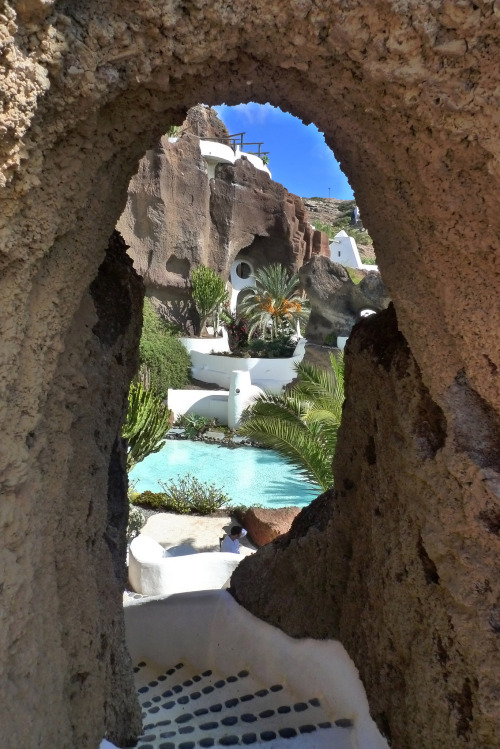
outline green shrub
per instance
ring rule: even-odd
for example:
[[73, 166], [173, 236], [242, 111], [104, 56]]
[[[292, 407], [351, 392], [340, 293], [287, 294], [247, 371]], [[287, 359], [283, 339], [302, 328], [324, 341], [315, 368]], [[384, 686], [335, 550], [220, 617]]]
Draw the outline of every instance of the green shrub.
[[222, 508], [228, 508], [230, 504], [230, 499], [224, 492], [213, 484], [202, 482], [190, 474], [186, 474], [185, 476], [169, 482], [158, 482], [166, 499], [169, 511], [187, 514], [209, 515]]
[[172, 332], [172, 327], [163, 321], [155, 310], [150, 300], [145, 299], [143, 311], [143, 326], [139, 349], [140, 367], [140, 378], [157, 396], [163, 399], [167, 397], [168, 388], [182, 389], [189, 382], [190, 362], [189, 355], [179, 340]]
[[129, 509], [129, 515], [127, 528], [126, 533], [126, 537], [129, 542], [138, 535], [143, 526], [145, 525], [146, 519], [143, 512], [137, 507], [131, 506]]
[[176, 426], [184, 427], [186, 436], [191, 439], [201, 435], [211, 427], [217, 426], [217, 420], [193, 413], [189, 414], [184, 414], [179, 417], [176, 422]]

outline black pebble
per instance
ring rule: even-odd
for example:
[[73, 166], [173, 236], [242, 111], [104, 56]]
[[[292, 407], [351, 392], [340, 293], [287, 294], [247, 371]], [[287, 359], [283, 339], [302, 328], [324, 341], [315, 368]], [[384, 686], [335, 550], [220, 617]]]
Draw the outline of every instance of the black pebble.
[[327, 721], [326, 721], [318, 724], [318, 727], [324, 729], [332, 727], [332, 726], [331, 722]]
[[204, 708], [201, 708], [194, 711], [194, 715], [199, 716], [205, 715], [208, 714], [208, 709]]
[[184, 681], [182, 684], [186, 687], [191, 686], [193, 685], [193, 681], [189, 679], [189, 680]]
[[286, 714], [290, 712], [291, 712], [291, 710], [290, 706], [284, 705], [286, 706], [279, 706], [277, 712], [280, 714]]
[[214, 687], [212, 686], [207, 686], [201, 689], [204, 694], [208, 694], [214, 691]]
[[339, 719], [335, 721], [335, 725], [339, 727], [346, 728], [352, 727], [354, 722], [350, 719]]
[[184, 726], [179, 729], [179, 734], [188, 734], [194, 732], [194, 730], [195, 730], [193, 726]]
[[177, 685], [172, 688], [172, 689], [174, 693], [180, 693], [182, 690], [183, 692], [183, 687], [179, 685]]
[[187, 696], [182, 696], [177, 700], [178, 704], [182, 704], [183, 705], [188, 703], [189, 701], [189, 697]]
[[298, 703], [294, 704], [294, 709], [296, 712], [300, 712], [304, 711], [308, 709], [308, 705], [306, 703], [300, 702], [302, 703]]
[[160, 744], [159, 749], [176, 749], [176, 747], [175, 743], [171, 742], [164, 742]]
[[178, 749], [195, 749], [195, 742], [191, 741], [185, 741], [187, 742], [182, 742], [178, 745]]
[[311, 733], [315, 731], [316, 730], [316, 726], [310, 724], [306, 724], [299, 727], [299, 729], [300, 733], [304, 734], [305, 733]]
[[163, 703], [162, 707], [165, 709], [170, 709], [176, 705], [175, 701], [169, 701], [165, 703]]
[[194, 691], [196, 692], [191, 693], [190, 697], [192, 700], [196, 700], [200, 698], [201, 697], [201, 693], [197, 691]]
[[238, 703], [239, 702], [238, 698], [232, 698], [230, 699], [229, 699], [224, 703], [227, 708], [230, 708], [235, 707]]
[[250, 745], [256, 743], [257, 739], [257, 737], [255, 733], [247, 733], [242, 736], [242, 740], [243, 744], [248, 745]]
[[270, 741], [276, 738], [276, 733], [273, 731], [265, 731], [260, 734], [260, 738], [265, 741]]
[[284, 687], [280, 684], [275, 684], [270, 687], [270, 691], [275, 692], [281, 691], [283, 688]]
[[185, 723], [193, 719], [193, 715], [189, 713], [185, 713], [177, 717], [175, 720], [176, 723], [179, 724]]
[[168, 690], [162, 693], [162, 697], [167, 698], [167, 697], [171, 697], [173, 693], [172, 690]]
[[318, 707], [319, 707], [321, 703], [320, 702], [318, 698], [314, 698], [308, 701], [311, 706]]
[[178, 663], [175, 667], [176, 670], [178, 670], [184, 667], [184, 664], [182, 663]]
[[293, 728], [284, 728], [279, 730], [279, 735], [284, 738], [291, 738], [296, 736], [297, 735], [297, 731]]
[[218, 727], [218, 723], [216, 722], [209, 722], [201, 724], [200, 723], [199, 728], [202, 730], [212, 730]]
[[231, 736], [225, 736], [221, 738], [220, 737], [219, 743], [220, 745], [225, 746], [232, 746], [236, 745], [240, 742], [239, 741], [238, 737], [234, 735], [229, 735]]
[[247, 723], [251, 723], [256, 721], [257, 719], [255, 715], [251, 714], [244, 714], [242, 715], [241, 716], [241, 720]]
[[202, 738], [199, 742], [200, 747], [210, 747], [214, 746], [215, 741], [211, 737]]
[[265, 696], [269, 693], [267, 689], [263, 689], [256, 691], [255, 695], [259, 697], [263, 697]]
[[238, 718], [235, 716], [230, 716], [223, 718], [221, 721], [222, 724], [226, 726], [231, 726], [235, 725], [238, 721]]
[[241, 702], [246, 702], [251, 700], [254, 699], [254, 695], [252, 694], [247, 694], [245, 695], [244, 695], [240, 698]]
[[211, 675], [212, 675], [212, 670], [207, 670], [201, 673], [203, 677], [207, 677]]
[[222, 688], [225, 684], [225, 680], [219, 680], [215, 682], [214, 685], [215, 688]]
[[158, 712], [159, 712], [160, 708], [158, 706], [154, 706], [148, 710], [148, 712], [154, 714]]
[[229, 683], [233, 683], [237, 681], [237, 677], [235, 676], [231, 676], [227, 677], [227, 682]]
[[222, 708], [222, 704], [218, 703], [213, 705], [209, 708], [211, 712], [221, 712]]
[[258, 714], [260, 718], [266, 718], [270, 717], [275, 714], [273, 713], [276, 711], [269, 709], [265, 710]]
[[243, 678], [248, 676], [249, 675], [249, 671], [247, 670], [243, 670], [237, 673], [238, 677]]

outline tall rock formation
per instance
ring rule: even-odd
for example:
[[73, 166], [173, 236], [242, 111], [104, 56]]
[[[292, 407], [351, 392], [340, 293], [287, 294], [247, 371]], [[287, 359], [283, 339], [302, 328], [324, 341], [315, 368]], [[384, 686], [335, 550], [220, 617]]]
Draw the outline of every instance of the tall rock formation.
[[147, 294], [162, 302], [168, 318], [190, 329], [192, 323], [189, 291], [191, 270], [200, 264], [211, 267], [228, 280], [232, 263], [240, 255], [251, 261], [255, 268], [270, 262], [279, 262], [296, 272], [306, 260], [318, 254], [329, 257], [328, 236], [310, 226], [308, 213], [301, 199], [287, 191], [282, 185], [271, 180], [267, 172], [256, 169], [244, 155], [233, 164], [220, 164], [215, 168], [215, 179], [209, 179], [206, 162], [201, 153], [199, 135], [217, 140], [227, 138], [228, 132], [213, 111], [203, 107], [194, 107], [189, 113], [178, 139], [162, 136], [156, 149], [148, 151], [140, 163], [138, 173], [130, 182], [127, 205], [117, 225], [127, 244], [136, 269], [143, 277]]

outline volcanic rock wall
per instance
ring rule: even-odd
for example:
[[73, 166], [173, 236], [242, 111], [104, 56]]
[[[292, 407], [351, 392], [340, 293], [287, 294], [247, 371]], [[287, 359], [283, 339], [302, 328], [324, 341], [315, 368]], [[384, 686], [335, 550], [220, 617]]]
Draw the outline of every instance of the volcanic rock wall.
[[329, 256], [328, 235], [313, 229], [303, 202], [280, 184], [271, 180], [266, 172], [256, 169], [244, 156], [233, 165], [218, 165], [214, 179], [209, 179], [206, 163], [200, 152], [199, 139], [193, 132], [216, 139], [228, 134], [221, 122], [204, 107], [195, 107], [189, 112], [180, 137], [176, 142], [169, 142], [168, 136], [163, 136], [155, 150], [148, 151], [139, 164], [139, 171], [130, 182], [126, 208], [117, 225], [127, 244], [136, 269], [143, 277], [146, 293], [164, 303], [163, 313], [172, 321], [192, 330], [193, 323], [190, 299], [190, 272], [200, 264], [213, 268], [225, 279], [229, 280], [231, 266], [240, 251], [258, 267], [271, 262], [278, 262], [295, 271], [315, 254]]
[[[138, 723], [130, 709], [131, 683], [114, 676], [127, 668], [120, 639], [120, 595], [115, 572], [116, 553], [106, 542], [109, 497], [126, 503], [116, 445], [133, 361], [134, 317], [127, 333], [114, 294], [103, 294], [97, 307], [90, 292], [140, 158], [197, 102], [269, 101], [319, 126], [347, 174], [365, 225], [374, 241], [384, 283], [395, 306], [404, 355], [388, 355], [372, 327], [373, 347], [362, 337], [351, 353], [361, 358], [365, 372], [348, 362], [348, 398], [344, 417], [358, 437], [352, 446], [347, 428], [342, 430], [336, 474], [339, 490], [352, 493], [338, 512], [327, 496], [296, 519], [301, 532], [289, 565], [303, 584], [293, 592], [298, 623], [283, 615], [285, 629], [315, 635], [345, 633], [360, 607], [359, 590], [394, 591], [394, 599], [368, 597], [365, 618], [345, 640], [363, 674], [378, 722], [406, 749], [498, 747], [500, 497], [497, 425], [500, 408], [498, 329], [500, 152], [497, 103], [500, 21], [496, 2], [436, 0], [364, 0], [223, 2], [203, 0], [197, 3], [27, 0], [4, 3], [0, 17], [2, 111], [0, 115], [0, 329], [0, 494], [0, 596], [1, 722], [3, 747], [95, 749], [103, 734], [132, 739]], [[238, 588], [238, 597], [251, 607], [255, 595], [275, 601], [263, 615], [278, 619], [280, 569], [271, 562], [265, 574]], [[326, 600], [332, 604], [318, 628], [310, 601]], [[282, 552], [270, 545], [245, 565], [255, 565]], [[120, 334], [110, 347], [99, 322]], [[395, 449], [379, 449], [379, 428]], [[331, 544], [337, 521], [346, 538]], [[383, 533], [371, 530], [379, 509]], [[415, 432], [411, 414], [420, 414], [421, 428]], [[303, 577], [302, 546], [305, 560], [315, 559]], [[113, 529], [124, 523], [117, 510]], [[404, 693], [395, 699], [394, 682]]]

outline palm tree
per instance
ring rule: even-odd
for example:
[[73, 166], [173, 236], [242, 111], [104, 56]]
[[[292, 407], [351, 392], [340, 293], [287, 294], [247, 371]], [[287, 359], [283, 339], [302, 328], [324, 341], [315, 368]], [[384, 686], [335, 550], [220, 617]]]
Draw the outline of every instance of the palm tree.
[[325, 491], [333, 485], [332, 461], [335, 453], [344, 397], [344, 366], [342, 353], [336, 358], [330, 353], [331, 370], [302, 362], [297, 365], [298, 383], [287, 392], [280, 394], [264, 393], [244, 412], [239, 433], [275, 450], [309, 480], [317, 484]]
[[259, 269], [255, 272], [255, 286], [246, 289], [238, 306], [239, 313], [249, 321], [249, 338], [256, 329], [260, 328], [265, 336], [268, 330], [271, 339], [286, 334], [294, 333], [298, 321], [306, 321], [309, 314], [309, 303], [298, 293], [299, 279], [297, 274], [292, 274], [284, 267], [278, 264], [273, 264]]

